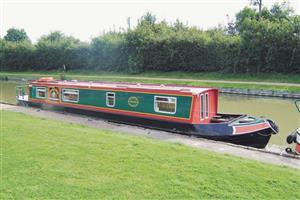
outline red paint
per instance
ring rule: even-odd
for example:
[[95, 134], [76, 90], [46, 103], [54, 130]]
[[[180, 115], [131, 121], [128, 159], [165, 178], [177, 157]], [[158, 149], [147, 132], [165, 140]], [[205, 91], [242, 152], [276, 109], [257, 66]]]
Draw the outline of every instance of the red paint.
[[269, 124], [267, 122], [263, 122], [263, 123], [251, 125], [235, 126], [235, 134], [240, 134], [252, 132], [261, 130], [265, 129], [269, 127]]
[[296, 150], [297, 154], [299, 154], [300, 156], [300, 144], [296, 143], [295, 152]]
[[[210, 123], [212, 117], [214, 117], [218, 112], [218, 90], [214, 89], [215, 90], [208, 90], [199, 94], [195, 96], [195, 104], [193, 108], [194, 112], [193, 119], [193, 123], [198, 124], [205, 123]], [[202, 106], [206, 107], [205, 106], [205, 96], [206, 92], [208, 94], [209, 104], [209, 114], [207, 118], [201, 119], [200, 115], [201, 115], [200, 111]], [[201, 94], [205, 95], [204, 96], [204, 105], [201, 105]]]

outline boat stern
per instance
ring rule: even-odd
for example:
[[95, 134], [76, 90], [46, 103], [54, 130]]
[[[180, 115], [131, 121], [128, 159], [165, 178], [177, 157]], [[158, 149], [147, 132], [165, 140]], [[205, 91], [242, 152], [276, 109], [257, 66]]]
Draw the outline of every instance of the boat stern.
[[28, 102], [29, 95], [27, 93], [27, 85], [23, 85], [19, 86], [16, 86], [16, 100], [18, 104], [25, 103], [23, 102]]
[[275, 123], [275, 122], [270, 119], [267, 119], [250, 116], [247, 115], [232, 122], [230, 124], [233, 128], [233, 135], [242, 134], [253, 132], [255, 132], [266, 129], [271, 129], [270, 134], [276, 134], [279, 132], [279, 128]]
[[272, 135], [273, 134], [277, 134], [279, 130], [278, 126], [271, 119], [267, 119], [250, 116], [247, 115], [242, 118], [238, 119], [230, 124], [231, 127], [232, 125], [233, 131], [232, 138], [235, 138], [240, 144], [257, 148], [265, 148], [265, 147], [268, 143]]
[[272, 133], [274, 134], [278, 134], [279, 132], [279, 128], [277, 124], [276, 126], [276, 124], [273, 120], [269, 119], [266, 119], [266, 122], [268, 122], [270, 127], [273, 131]]

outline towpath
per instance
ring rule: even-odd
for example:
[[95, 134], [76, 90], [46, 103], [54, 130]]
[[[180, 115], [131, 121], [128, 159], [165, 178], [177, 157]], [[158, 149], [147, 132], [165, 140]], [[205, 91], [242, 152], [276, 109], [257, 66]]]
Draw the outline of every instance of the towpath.
[[[300, 84], [298, 83], [291, 83], [275, 82], [271, 82], [251, 81], [243, 81], [223, 80], [219, 80], [203, 79], [199, 79], [179, 78], [175, 78], [157, 77], [137, 76], [126, 76], [122, 75], [118, 76], [105, 75], [101, 76], [91, 75], [83, 75], [69, 74], [68, 76], [72, 77], [73, 78], [83, 78], [87, 80], [96, 79], [94, 80], [99, 80], [99, 77], [102, 77], [106, 79], [124, 79], [143, 80], [141, 79], [148, 80], [155, 80], [176, 81], [182, 81], [197, 82], [218, 83], [239, 84], [255, 85], [259, 85], [278, 86], [290, 86], [299, 87], [300, 89]], [[38, 74], [34, 73], [28, 74], [30, 73], [20, 74], [11, 73], [6, 73], [4, 74], [10, 76], [14, 77], [14, 76], [18, 77], [22, 76], [22, 78], [30, 77], [34, 77], [39, 76], [37, 77], [46, 76], [59, 76], [56, 74]]]
[[256, 81], [258, 82], [250, 81], [238, 81], [222, 80], [218, 80], [200, 79], [184, 79], [180, 78], [176, 79], [174, 78], [170, 78], [146, 77], [141, 77], [123, 76], [106, 76], [104, 77], [115, 78], [124, 78], [137, 79], [142, 80], [140, 79], [151, 80], [157, 80], [176, 81], [182, 81], [199, 82], [218, 83], [225, 83], [232, 84], [232, 83], [236, 84], [259, 85], [279, 86], [291, 86], [300, 87], [300, 84], [294, 83], [287, 83], [269, 82], [262, 82]]
[[185, 136], [172, 133], [154, 130], [147, 129], [139, 127], [121, 124], [112, 123], [98, 118], [89, 117], [82, 115], [61, 112], [57, 112], [28, 107], [23, 107], [11, 105], [4, 104], [0, 104], [0, 110], [6, 110], [15, 112], [19, 112], [33, 116], [59, 120], [71, 123], [82, 124], [90, 127], [102, 129], [107, 129], [120, 132], [121, 133], [133, 135], [149, 137], [155, 139], [170, 142], [183, 144], [192, 147], [197, 148], [224, 154], [228, 154], [248, 159], [256, 160], [256, 161], [278, 165], [286, 166], [294, 168], [300, 169], [300, 157], [285, 155], [281, 155], [278, 153], [271, 152], [267, 150], [261, 150], [234, 145], [203, 139]]

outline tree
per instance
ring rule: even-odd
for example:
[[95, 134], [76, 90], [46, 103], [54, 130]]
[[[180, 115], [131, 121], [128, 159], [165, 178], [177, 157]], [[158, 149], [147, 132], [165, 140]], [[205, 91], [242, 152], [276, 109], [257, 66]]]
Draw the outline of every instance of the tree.
[[243, 32], [246, 28], [246, 22], [254, 20], [256, 20], [257, 12], [256, 14], [255, 10], [248, 7], [245, 7], [245, 8], [236, 14], [236, 18], [235, 23], [236, 28], [239, 33]]
[[277, 4], [279, 3], [274, 4], [270, 10], [270, 20], [286, 20], [290, 18], [294, 13], [294, 11], [289, 5], [287, 2], [283, 2], [282, 4]]
[[227, 27], [225, 29], [227, 33], [228, 34], [233, 36], [237, 34], [237, 31], [236, 26], [233, 20], [230, 20], [229, 15], [227, 15]]
[[[128, 20], [128, 30], [119, 32], [111, 31], [92, 39], [91, 43], [84, 43], [71, 36], [67, 36], [58, 31], [42, 36], [34, 46], [29, 40], [22, 40], [18, 37], [11, 37], [12, 33], [20, 31], [10, 30], [5, 40], [0, 38], [0, 68], [8, 70], [23, 70], [30, 69], [49, 70], [60, 69], [64, 65], [69, 69], [83, 69], [107, 71], [125, 71], [133, 73], [138, 73], [144, 71], [182, 71], [195, 72], [212, 71], [238, 73], [267, 73], [271, 72], [290, 73], [300, 73], [300, 16], [295, 14], [286, 3], [276, 4], [269, 10], [266, 6], [260, 10], [250, 7], [246, 7], [237, 14], [235, 20], [228, 20], [228, 25], [203, 31], [196, 27], [190, 27], [178, 20], [174, 23], [168, 23], [164, 20], [158, 22], [153, 14], [147, 13], [141, 17], [137, 25], [130, 28], [130, 20]], [[262, 1], [252, 1], [257, 3], [262, 6]]]
[[155, 15], [154, 15], [149, 12], [148, 12], [140, 18], [140, 24], [148, 24], [152, 25], [156, 23], [156, 19], [157, 20]]
[[8, 70], [13, 70], [11, 71], [18, 70], [23, 71], [25, 70], [32, 69], [33, 54], [35, 49], [33, 45], [29, 42], [28, 41], [18, 42], [7, 42], [7, 40], [4, 44], [4, 50], [0, 49], [1, 61], [0, 60], [1, 69]]
[[100, 36], [93, 39], [90, 45], [90, 54], [92, 57], [90, 60], [90, 67], [95, 70], [116, 71], [121, 69], [122, 68], [122, 64], [126, 63], [122, 49], [124, 42], [124, 34], [120, 33], [113, 32], [109, 32], [109, 33]]
[[188, 28], [188, 26], [186, 25], [178, 19], [177, 18], [175, 23], [173, 23], [173, 28], [176, 32], [183, 31], [187, 30]]
[[256, 72], [256, 73], [273, 71], [280, 72], [290, 72], [297, 71], [299, 67], [299, 46], [300, 38], [297, 37], [297, 32], [299, 32], [300, 23], [297, 19], [298, 17], [293, 14], [291, 9], [285, 4], [280, 5], [276, 4], [269, 10], [266, 8], [263, 9], [261, 19], [257, 20], [258, 13], [255, 9], [245, 8], [236, 15], [236, 23], [242, 43], [241, 48], [242, 53], [240, 57], [243, 62], [247, 72]]
[[78, 44], [80, 41], [77, 39], [71, 36], [65, 36], [62, 32], [58, 31], [54, 31], [47, 35], [42, 36], [39, 40], [39, 42], [46, 41], [54, 43], [56, 42], [60, 42], [64, 41], [65, 42], [74, 43]]
[[69, 63], [71, 63], [71, 57], [72, 51], [80, 42], [79, 40], [75, 38], [70, 36], [66, 36], [62, 33], [58, 31], [56, 31], [41, 37], [36, 45], [35, 60], [36, 62], [35, 67], [38, 69], [48, 70], [59, 69], [65, 64], [67, 68], [72, 68]]
[[21, 29], [11, 28], [7, 30], [7, 34], [4, 37], [5, 40], [7, 41], [14, 42], [29, 41], [29, 38], [26, 33], [24, 29]]
[[251, 4], [255, 6], [258, 6], [259, 7], [259, 11], [258, 20], [260, 20], [262, 11], [262, 7], [263, 3], [262, 5], [262, 0], [250, 0]]

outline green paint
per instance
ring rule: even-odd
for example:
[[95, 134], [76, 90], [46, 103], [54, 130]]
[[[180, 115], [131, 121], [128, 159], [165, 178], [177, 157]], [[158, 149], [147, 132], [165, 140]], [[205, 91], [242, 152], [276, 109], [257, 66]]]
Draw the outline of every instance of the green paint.
[[32, 98], [36, 98], [36, 87], [34, 86], [32, 87], [30, 87], [29, 90], [29, 97]]
[[[172, 116], [184, 118], [189, 118], [190, 109], [191, 105], [192, 97], [182, 96], [177, 96], [177, 111], [174, 115], [170, 114], [158, 113], [154, 111], [154, 94], [139, 93], [129, 92], [121, 92], [117, 91], [115, 94], [115, 105], [112, 109], [113, 109], [138, 112], [142, 113], [159, 114], [159, 115]], [[115, 92], [113, 91], [90, 90], [84, 89], [79, 89], [80, 97], [78, 104], [94, 106], [104, 108], [109, 108], [106, 105], [106, 92]], [[168, 95], [159, 95], [162, 96], [170, 96]]]
[[[79, 89], [79, 103], [73, 103], [75, 104], [93, 106], [102, 108], [106, 108], [143, 113], [155, 114], [165, 116], [171, 116], [183, 118], [189, 118], [191, 104], [192, 102], [192, 97], [190, 96], [163, 95], [159, 94], [159, 96], [173, 97], [177, 97], [177, 110], [175, 114], [158, 113], [154, 111], [154, 98], [155, 94], [139, 93], [131, 92], [109, 91], [96, 90], [84, 89]], [[115, 92], [115, 107], [108, 107], [106, 104], [106, 92]], [[36, 86], [33, 86], [30, 91], [30, 98], [36, 98]], [[66, 89], [77, 89], [79, 88], [63, 88]]]
[[[32, 98], [40, 99], [41, 98], [37, 98], [36, 93], [36, 88], [39, 87], [45, 87], [43, 86], [33, 86], [29, 88], [29, 97]], [[48, 95], [48, 87], [45, 86], [46, 90], [46, 98]]]

